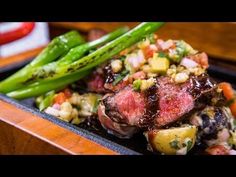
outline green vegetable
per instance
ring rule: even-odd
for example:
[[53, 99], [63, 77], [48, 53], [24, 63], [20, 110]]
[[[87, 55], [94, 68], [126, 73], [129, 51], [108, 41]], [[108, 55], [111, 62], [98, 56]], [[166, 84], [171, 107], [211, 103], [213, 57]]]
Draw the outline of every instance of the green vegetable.
[[189, 151], [192, 147], [193, 143], [190, 139], [188, 142], [187, 140], [187, 151]]
[[46, 108], [52, 105], [54, 96], [55, 95], [55, 91], [51, 91], [46, 94], [44, 99], [40, 102], [38, 107], [40, 111], [42, 111]]
[[125, 76], [129, 74], [129, 71], [127, 70], [125, 70], [121, 72], [116, 78], [113, 82], [112, 84], [115, 86], [116, 85], [125, 77], [127, 77]]
[[136, 79], [133, 83], [133, 89], [136, 91], [140, 91], [141, 86], [142, 82], [139, 78], [137, 81]]
[[180, 149], [179, 146], [179, 141], [176, 139], [174, 140], [169, 143], [171, 148], [176, 149], [176, 150]]
[[93, 107], [92, 113], [97, 113], [99, 104], [101, 100], [101, 96], [98, 100], [97, 98]]
[[233, 122], [234, 126], [236, 126], [236, 119], [234, 119]]
[[30, 75], [30, 73], [33, 73], [36, 67], [38, 67], [51, 62], [52, 61], [57, 59], [63, 55], [67, 52], [72, 48], [85, 42], [78, 32], [74, 31], [72, 31], [57, 37], [52, 40], [48, 45], [31, 63], [27, 65], [22, 69], [17, 72], [4, 80], [0, 83], [0, 92], [5, 93], [18, 89], [24, 86], [23, 82], [24, 83], [27, 80]]
[[101, 45], [102, 45], [120, 36], [129, 30], [128, 29], [127, 27], [123, 27], [118, 29], [113, 32], [106, 35], [96, 40], [79, 46], [71, 49], [66, 55], [57, 61], [52, 63], [50, 63], [44, 66], [39, 68], [34, 72], [32, 77], [35, 78], [46, 78], [52, 74], [54, 74], [55, 73], [57, 68], [59, 67], [68, 66], [75, 61], [79, 59], [89, 52], [90, 51]]
[[108, 43], [94, 52], [69, 65], [64, 65], [56, 68], [56, 72], [51, 75], [48, 79], [57, 78], [69, 73], [72, 73], [76, 71], [84, 71], [90, 69], [99, 65], [106, 61], [126, 48], [130, 47], [131, 46], [146, 37], [146, 35], [153, 33], [155, 31], [163, 25], [163, 23], [161, 22], [144, 22], [146, 23], [142, 23], [133, 29], [116, 39]]
[[198, 51], [196, 51], [188, 44], [184, 41], [182, 40], [178, 40], [180, 41], [176, 41], [176, 48], [174, 52], [170, 54], [169, 53], [169, 58], [173, 61], [179, 63], [183, 57], [184, 57], [190, 54], [194, 54]]
[[127, 57], [123, 55], [123, 57], [122, 55], [119, 59], [123, 62], [124, 62], [126, 58]]
[[[108, 43], [94, 52], [69, 65], [61, 66], [57, 68], [57, 72], [49, 78], [42, 81], [36, 82], [21, 89], [7, 93], [8, 96], [18, 99], [22, 99], [41, 95], [51, 90], [55, 90], [56, 91], [63, 88], [68, 85], [82, 78], [88, 74], [92, 68], [104, 62], [120, 52], [126, 48], [131, 46], [136, 43], [142, 39], [147, 35], [155, 31], [163, 25], [163, 22], [146, 22], [139, 25], [125, 34], [114, 40]], [[114, 83], [119, 82], [117, 79]]]
[[159, 52], [158, 55], [158, 57], [163, 58], [167, 58], [167, 54], [166, 54], [163, 52]]
[[228, 107], [232, 105], [236, 100], [235, 98], [233, 98], [231, 99], [226, 102], [226, 106]]
[[46, 81], [48, 80], [42, 81], [40, 81], [33, 84], [27, 86], [21, 89], [17, 90], [7, 93], [7, 96], [17, 99], [24, 99], [32, 97], [35, 97], [46, 93], [52, 90], [58, 91], [64, 88], [68, 85], [84, 77], [90, 73], [90, 70], [86, 71], [73, 73], [60, 78], [54, 79], [56, 80], [52, 80]]
[[156, 43], [155, 36], [155, 34], [151, 33], [153, 34], [148, 35], [147, 37], [149, 40], [151, 44], [152, 44]]
[[40, 108], [39, 107], [40, 103], [43, 101], [44, 97], [44, 95], [41, 95], [39, 96], [35, 99], [36, 107]]
[[95, 113], [96, 114], [97, 112], [99, 101], [102, 97], [101, 95], [92, 93], [86, 93], [88, 94], [84, 94], [80, 96], [80, 100], [81, 100], [79, 104], [80, 107], [79, 111], [79, 115], [82, 116], [90, 116]]
[[78, 118], [74, 118], [71, 123], [75, 125], [79, 125], [83, 120], [82, 119], [77, 117]]

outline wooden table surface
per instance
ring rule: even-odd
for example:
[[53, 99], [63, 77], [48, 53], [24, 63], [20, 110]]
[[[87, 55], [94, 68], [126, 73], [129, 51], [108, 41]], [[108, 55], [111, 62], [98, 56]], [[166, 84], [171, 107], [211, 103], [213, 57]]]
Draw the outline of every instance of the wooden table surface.
[[[222, 60], [231, 61], [235, 62], [236, 66], [236, 52], [235, 48], [236, 44], [236, 23], [226, 22], [216, 23], [218, 22], [212, 22], [208, 23], [204, 22], [180, 22], [176, 23], [172, 22], [167, 22], [157, 33], [161, 38], [168, 39], [182, 39], [189, 43], [195, 48], [201, 51], [204, 51], [210, 55], [210, 56], [218, 58]], [[54, 36], [69, 30], [74, 29], [86, 32], [91, 29], [98, 28], [103, 29], [107, 31], [111, 31], [121, 26], [129, 25], [131, 28], [138, 24], [138, 22], [81, 22], [49, 22], [51, 34]], [[43, 46], [42, 47], [25, 52], [18, 55], [4, 58], [0, 58], [0, 67], [6, 67], [14, 63], [21, 62], [33, 57], [36, 55], [42, 50]]]
[[100, 145], [92, 141], [72, 132], [49, 121], [31, 113], [16, 107], [13, 105], [4, 101], [0, 100], [0, 143], [0, 154], [63, 154], [98, 155], [113, 155], [117, 154], [116, 152]]
[[[183, 39], [195, 48], [199, 50], [207, 52], [211, 56], [219, 58], [236, 62], [236, 52], [235, 48], [236, 44], [236, 23], [228, 22], [171, 22], [167, 22], [162, 28], [157, 31], [157, 33], [161, 38], [168, 39]], [[68, 22], [51, 22], [50, 24], [54, 26], [63, 28], [72, 29], [78, 29], [83, 31], [87, 31], [94, 28], [99, 28], [103, 29], [107, 31], [112, 31], [118, 27], [127, 25], [131, 27], [131, 28], [138, 24], [138, 22], [128, 22], [130, 23], [124, 22], [93, 22], [95, 23], [81, 22], [74, 23]]]

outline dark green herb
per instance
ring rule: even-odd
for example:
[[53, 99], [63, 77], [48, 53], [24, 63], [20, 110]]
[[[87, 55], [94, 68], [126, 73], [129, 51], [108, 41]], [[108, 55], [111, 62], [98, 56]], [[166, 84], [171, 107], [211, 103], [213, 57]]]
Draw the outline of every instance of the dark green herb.
[[52, 105], [54, 96], [55, 95], [55, 91], [51, 91], [47, 93], [44, 98], [40, 103], [39, 106], [39, 110], [41, 111]]
[[235, 100], [235, 98], [233, 98], [231, 99], [226, 102], [226, 106], [228, 107], [232, 105], [230, 104], [233, 104]]
[[167, 59], [167, 54], [166, 54], [163, 52], [159, 52], [158, 55], [158, 57], [166, 57]]
[[177, 150], [180, 149], [178, 143], [179, 145], [179, 141], [176, 139], [174, 140], [169, 143], [172, 149], [173, 148]]
[[94, 52], [95, 50], [96, 52], [96, 48], [92, 48], [94, 49], [90, 49], [88, 53], [90, 54]]
[[126, 57], [127, 56], [122, 55], [120, 58], [120, 59], [122, 62], [125, 61]]
[[127, 77], [125, 76], [129, 74], [129, 71], [127, 70], [125, 70], [121, 72], [116, 78], [113, 82], [113, 83], [111, 84], [116, 85], [125, 77]]
[[236, 119], [234, 119], [233, 122], [234, 126], [236, 126]]
[[36, 106], [39, 108], [40, 103], [43, 101], [45, 95], [42, 95], [38, 97], [35, 99]]
[[137, 81], [136, 79], [133, 83], [133, 89], [136, 91], [140, 91], [141, 83], [142, 82], [139, 78]]
[[97, 113], [99, 104], [100, 104], [101, 99], [96, 99], [92, 112], [95, 113]]
[[147, 37], [149, 40], [151, 44], [152, 44], [156, 43], [155, 36], [155, 34], [151, 33], [153, 34], [148, 35], [148, 37]]
[[191, 148], [193, 143], [190, 139], [188, 142], [187, 140], [187, 150], [188, 152]]
[[169, 56], [170, 59], [175, 62], [179, 63], [182, 58], [188, 54], [188, 53], [185, 42], [181, 40], [180, 41], [176, 41], [175, 57], [173, 57]]

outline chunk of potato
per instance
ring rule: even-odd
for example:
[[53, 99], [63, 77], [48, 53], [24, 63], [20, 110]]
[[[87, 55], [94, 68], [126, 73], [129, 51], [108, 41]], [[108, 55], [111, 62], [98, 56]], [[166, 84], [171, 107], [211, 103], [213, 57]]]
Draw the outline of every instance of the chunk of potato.
[[183, 149], [186, 149], [186, 153], [193, 147], [195, 143], [197, 130], [196, 126], [186, 125], [185, 126], [173, 128], [165, 129], [159, 129], [149, 131], [146, 135], [147, 139], [151, 146], [153, 150], [158, 151], [164, 154], [168, 155], [172, 155], [179, 154], [180, 151], [183, 152]]

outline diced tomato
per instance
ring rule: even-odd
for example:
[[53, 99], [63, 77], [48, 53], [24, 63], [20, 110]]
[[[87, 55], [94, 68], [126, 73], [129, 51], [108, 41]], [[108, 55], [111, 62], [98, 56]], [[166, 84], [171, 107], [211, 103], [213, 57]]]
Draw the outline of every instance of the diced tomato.
[[152, 57], [153, 57], [153, 55], [157, 50], [157, 48], [154, 48], [149, 45], [150, 46], [148, 46], [143, 49], [142, 50], [146, 59], [148, 59]]
[[227, 100], [229, 100], [233, 99], [234, 95], [234, 92], [232, 87], [230, 83], [224, 82], [223, 82], [219, 84], [219, 88], [223, 90], [223, 93]]
[[204, 68], [208, 68], [209, 67], [208, 58], [207, 54], [203, 52], [202, 53], [196, 54], [192, 56], [188, 57], [199, 64]]
[[234, 94], [234, 91], [230, 83], [224, 82], [223, 82], [219, 84], [219, 89], [220, 87], [223, 91], [224, 96], [225, 96], [228, 101], [233, 100], [233, 102], [229, 105], [231, 106], [229, 106], [232, 113], [235, 118], [236, 118], [236, 98]]
[[122, 55], [126, 55], [128, 53], [128, 49], [124, 49], [124, 50], [120, 52], [121, 57]]
[[216, 146], [212, 146], [206, 149], [206, 152], [210, 155], [229, 155], [229, 150], [225, 147], [222, 145], [214, 145]]
[[70, 98], [72, 95], [72, 93], [70, 89], [68, 88], [67, 88], [63, 90], [64, 95], [65, 93], [66, 98]]
[[61, 105], [61, 104], [65, 102], [67, 98], [64, 92], [59, 92], [61, 93], [58, 93], [54, 99], [54, 105], [56, 103]]
[[132, 75], [133, 79], [137, 80], [138, 79], [145, 79], [146, 77], [146, 75], [144, 71], [139, 71], [137, 72]]

